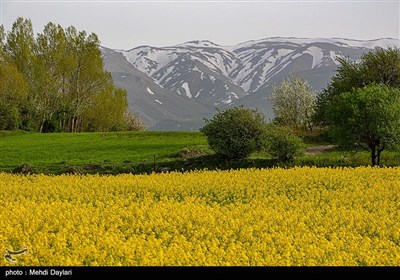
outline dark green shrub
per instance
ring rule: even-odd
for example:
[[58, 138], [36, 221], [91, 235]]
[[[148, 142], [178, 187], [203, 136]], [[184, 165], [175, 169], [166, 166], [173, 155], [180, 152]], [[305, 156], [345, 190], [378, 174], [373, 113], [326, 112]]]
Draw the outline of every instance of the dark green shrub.
[[58, 121], [55, 119], [48, 119], [50, 120], [45, 120], [43, 123], [42, 132], [45, 133], [59, 132], [60, 130], [58, 126]]
[[233, 107], [222, 111], [218, 111], [211, 120], [205, 119], [206, 125], [199, 130], [206, 135], [209, 146], [217, 155], [230, 159], [235, 159], [240, 160], [247, 157], [254, 152], [261, 149], [261, 141], [265, 124], [263, 115], [256, 110], [242, 107]]
[[265, 147], [267, 152], [275, 159], [281, 162], [293, 162], [295, 158], [304, 154], [305, 147], [302, 139], [294, 135], [289, 129], [270, 124], [266, 126], [263, 141]]
[[0, 130], [14, 130], [18, 128], [19, 124], [19, 113], [17, 108], [5, 105], [6, 106], [0, 106]]

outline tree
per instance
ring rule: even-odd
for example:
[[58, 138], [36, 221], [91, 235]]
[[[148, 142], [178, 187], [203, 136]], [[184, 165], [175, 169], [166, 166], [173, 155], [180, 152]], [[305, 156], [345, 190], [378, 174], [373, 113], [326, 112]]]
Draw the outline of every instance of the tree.
[[[126, 109], [128, 105], [127, 96], [126, 90], [116, 88], [112, 89], [113, 88], [97, 94], [96, 96], [92, 98], [92, 103], [90, 107], [87, 107], [82, 116], [83, 122], [83, 127], [85, 131], [110, 131], [125, 130], [127, 126], [125, 115]], [[107, 109], [107, 114], [103, 114], [106, 107]]]
[[16, 107], [4, 106], [0, 103], [0, 130], [14, 130], [18, 128], [19, 122], [19, 115], [18, 111]]
[[13, 23], [11, 31], [7, 33], [5, 37], [4, 52], [5, 61], [10, 64], [16, 67], [17, 71], [23, 76], [28, 86], [28, 94], [26, 103], [19, 108], [21, 119], [21, 127], [28, 129], [36, 129], [35, 117], [35, 111], [33, 107], [36, 101], [35, 97], [36, 97], [34, 89], [30, 86], [33, 80], [33, 72], [34, 54], [33, 52], [35, 41], [33, 29], [31, 21], [20, 17]]
[[0, 130], [4, 129], [9, 130], [17, 129], [19, 125], [20, 119], [20, 114], [19, 109], [23, 107], [26, 103], [27, 98], [28, 94], [28, 86], [23, 76], [18, 71], [15, 66], [7, 62], [2, 61], [4, 62], [0, 62], [0, 120]]
[[219, 111], [211, 120], [205, 119], [206, 125], [199, 130], [206, 135], [209, 146], [216, 154], [229, 159], [233, 159], [242, 160], [251, 154], [251, 153], [261, 149], [262, 138], [265, 124], [263, 115], [256, 110], [242, 107], [233, 107], [223, 111]]
[[390, 47], [386, 49], [378, 48], [362, 55], [359, 61], [351, 61], [347, 58], [340, 57], [336, 59], [339, 63], [339, 66], [330, 83], [317, 98], [316, 110], [313, 116], [313, 122], [317, 123], [322, 126], [326, 126], [329, 125], [328, 119], [326, 115], [328, 105], [333, 98], [344, 92], [352, 92], [354, 89], [363, 87], [373, 83], [382, 84], [400, 89], [400, 49]]
[[[125, 129], [127, 125], [126, 114], [128, 106], [126, 92], [114, 86], [111, 74], [105, 71], [103, 61], [99, 47], [101, 43], [95, 34], [88, 34], [84, 31], [78, 31], [72, 26], [65, 29], [61, 26], [50, 22], [45, 27], [43, 32], [34, 36], [31, 21], [19, 17], [12, 27], [11, 31], [6, 34], [0, 25], [0, 72], [2, 78], [0, 82], [0, 106], [14, 106], [19, 110], [20, 128], [31, 130], [37, 130], [41, 132], [64, 131], [74, 132], [90, 130], [99, 130], [103, 131]], [[4, 110], [3, 115], [10, 115], [10, 120], [15, 118], [15, 110]], [[105, 109], [109, 110], [109, 114], [104, 114], [100, 111]]]
[[43, 133], [46, 124], [55, 123], [54, 119], [57, 112], [61, 110], [62, 98], [65, 98], [62, 93], [63, 87], [62, 81], [63, 75], [62, 66], [66, 51], [66, 40], [63, 28], [52, 23], [47, 23], [42, 34], [38, 34], [34, 50], [35, 55], [33, 67], [34, 68], [33, 79], [31, 85], [37, 96], [34, 106], [38, 117], [39, 127], [39, 131]]
[[21, 74], [23, 74], [27, 81], [31, 81], [32, 68], [33, 50], [35, 42], [32, 24], [30, 20], [20, 17], [13, 23], [11, 31], [7, 34], [7, 38], [5, 48], [7, 55], [11, 60]]
[[373, 84], [361, 88], [357, 88], [349, 92], [342, 93], [331, 101], [327, 108], [327, 114], [328, 120], [331, 125], [333, 136], [341, 145], [349, 147], [358, 147], [366, 150], [371, 153], [371, 165], [379, 165], [382, 151], [388, 149], [395, 147], [400, 140], [400, 92], [398, 89], [384, 85]]
[[311, 121], [311, 117], [314, 111], [316, 99], [316, 95], [307, 82], [292, 74], [287, 80], [283, 80], [278, 86], [274, 85], [273, 88], [273, 93], [270, 98], [275, 116], [277, 122], [292, 129], [298, 130], [301, 129], [312, 129]]
[[265, 148], [268, 153], [275, 159], [281, 162], [293, 162], [295, 158], [304, 155], [304, 144], [301, 138], [300, 138], [295, 135], [287, 128], [279, 126], [272, 124], [266, 126], [264, 139], [265, 143]]
[[12, 63], [6, 63], [2, 62], [4, 63], [0, 63], [0, 103], [10, 106], [19, 107], [23, 105], [26, 101], [28, 94], [28, 85], [25, 79], [21, 73], [17, 69]]
[[3, 25], [0, 25], [0, 63], [4, 62], [5, 60], [5, 42], [6, 34]]
[[78, 32], [74, 27], [69, 27], [66, 31], [67, 41], [74, 54], [73, 61], [74, 68], [69, 79], [69, 97], [72, 105], [70, 108], [72, 112], [72, 117], [70, 120], [70, 132], [82, 131], [82, 121], [81, 116], [85, 109], [89, 104], [92, 97], [108, 88], [112, 83], [111, 74], [105, 71], [102, 57], [99, 49], [100, 43], [98, 37], [94, 34], [87, 35], [85, 31]]
[[125, 115], [126, 130], [131, 131], [139, 131], [146, 130], [147, 126], [145, 122], [136, 114], [133, 114], [126, 110]]

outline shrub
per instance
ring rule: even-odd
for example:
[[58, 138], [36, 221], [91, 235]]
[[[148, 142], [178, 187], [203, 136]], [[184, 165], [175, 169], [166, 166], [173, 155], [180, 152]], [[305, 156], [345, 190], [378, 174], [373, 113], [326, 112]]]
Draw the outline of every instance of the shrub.
[[133, 114], [129, 112], [126, 112], [125, 116], [126, 128], [129, 131], [142, 131], [146, 130], [147, 126], [145, 122], [136, 114]]
[[17, 108], [9, 106], [5, 105], [7, 106], [0, 106], [0, 130], [14, 130], [18, 128], [19, 124], [19, 113]]
[[43, 125], [41, 130], [44, 134], [45, 133], [59, 132], [60, 130], [58, 126], [57, 120], [55, 119], [44, 120]]
[[290, 130], [286, 128], [270, 124], [266, 126], [265, 131], [263, 142], [267, 152], [275, 159], [281, 162], [293, 162], [295, 158], [304, 154], [304, 149], [305, 147], [302, 139], [292, 134]]
[[254, 152], [261, 149], [261, 141], [265, 124], [263, 115], [255, 109], [250, 109], [242, 107], [233, 107], [222, 111], [218, 111], [211, 120], [205, 119], [206, 125], [199, 130], [206, 135], [209, 146], [217, 155], [230, 159], [235, 159], [240, 160], [247, 157]]

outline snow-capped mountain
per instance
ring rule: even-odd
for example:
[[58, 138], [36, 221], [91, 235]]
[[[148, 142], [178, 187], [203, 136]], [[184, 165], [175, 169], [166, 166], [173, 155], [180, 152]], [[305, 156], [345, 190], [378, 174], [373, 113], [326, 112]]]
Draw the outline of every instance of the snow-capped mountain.
[[138, 114], [150, 127], [159, 124], [152, 129], [163, 130], [161, 129], [174, 130], [190, 130], [197, 129], [203, 125], [203, 117], [212, 115], [213, 111], [212, 108], [204, 106], [189, 99], [183, 98], [172, 93], [156, 84], [150, 77], [136, 69], [126, 60], [122, 54], [114, 50], [102, 47], [101, 50], [106, 70], [111, 72], [114, 84], [119, 87], [127, 90], [128, 96], [129, 110], [133, 113]]
[[[400, 41], [396, 39], [387, 38], [372, 40], [356, 40], [337, 38], [328, 39], [322, 38], [307, 39], [303, 38], [290, 38], [274, 37], [258, 40], [245, 42], [232, 46], [222, 46], [206, 40], [192, 41], [172, 46], [162, 47], [140, 46], [127, 51], [111, 50], [121, 55], [117, 59], [123, 59], [136, 69], [150, 78], [154, 85], [164, 90], [162, 94], [167, 95], [172, 95], [192, 104], [200, 105], [211, 111], [216, 107], [223, 107], [241, 104], [259, 108], [268, 118], [272, 118], [272, 112], [271, 107], [266, 97], [271, 93], [271, 85], [278, 83], [292, 73], [297, 74], [308, 81], [313, 88], [318, 91], [325, 87], [332, 77], [337, 66], [336, 56], [348, 57], [353, 60], [359, 59], [363, 53], [367, 52], [377, 47], [400, 46]], [[107, 61], [111, 59], [105, 56], [106, 70], [114, 72], [107, 68]]]
[[229, 74], [237, 67], [235, 54], [228, 49], [217, 45], [209, 41], [193, 41], [171, 47], [157, 48], [146, 46], [136, 48], [122, 52], [128, 61], [141, 72], [145, 73], [154, 79], [156, 83], [164, 88], [183, 96], [193, 99], [200, 103], [208, 105], [213, 105], [228, 104], [246, 95], [245, 91], [237, 85], [229, 78]]

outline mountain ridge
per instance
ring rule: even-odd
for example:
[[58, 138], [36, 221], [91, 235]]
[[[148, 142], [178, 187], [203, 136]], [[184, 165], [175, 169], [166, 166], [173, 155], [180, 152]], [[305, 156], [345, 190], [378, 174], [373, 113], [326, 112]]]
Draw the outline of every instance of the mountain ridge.
[[[290, 74], [297, 74], [308, 81], [312, 88], [317, 91], [325, 87], [333, 75], [338, 64], [334, 57], [340, 56], [355, 60], [359, 59], [362, 54], [377, 47], [400, 46], [399, 40], [392, 38], [383, 38], [364, 40], [341, 38], [311, 38], [283, 37], [270, 37], [257, 40], [251, 40], [230, 46], [222, 46], [208, 40], [193, 40], [171, 46], [161, 47], [139, 46], [126, 51], [103, 48], [103, 54], [106, 70], [112, 73], [119, 86], [127, 89], [131, 100], [135, 99], [136, 105], [130, 103], [130, 110], [139, 112], [149, 124], [150, 129], [154, 128], [169, 130], [196, 130], [202, 126], [202, 116], [210, 117], [214, 112], [216, 108], [241, 105], [259, 108], [268, 119], [272, 119], [273, 115], [271, 105], [266, 97], [272, 93], [272, 85], [278, 83]], [[155, 90], [164, 98], [174, 99], [170, 104], [192, 107], [193, 119], [189, 116], [181, 117], [178, 111], [184, 111], [189, 108], [173, 108], [165, 109], [163, 105], [157, 109], [169, 111], [168, 117], [156, 116], [149, 116], [149, 112], [144, 112], [150, 105], [143, 105], [144, 101], [137, 97], [144, 95], [148, 104], [157, 103], [158, 99], [150, 100], [148, 95], [139, 92], [156, 85], [161, 89]], [[133, 84], [120, 81], [121, 71], [111, 68], [112, 60], [119, 60], [118, 64], [128, 63], [136, 70], [148, 77], [150, 80], [142, 78], [143, 85], [133, 90]], [[157, 124], [163, 123], [174, 124], [163, 127]], [[132, 70], [131, 77], [140, 75]], [[119, 53], [118, 58], [109, 52]]]

